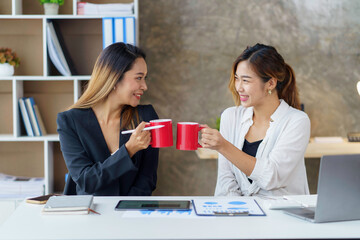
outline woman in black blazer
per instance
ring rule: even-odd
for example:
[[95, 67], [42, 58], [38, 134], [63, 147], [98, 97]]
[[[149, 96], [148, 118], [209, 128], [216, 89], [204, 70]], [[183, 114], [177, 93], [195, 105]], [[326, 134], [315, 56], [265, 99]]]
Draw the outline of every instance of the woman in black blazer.
[[[142, 131], [145, 126], [145, 122], [159, 118], [151, 105], [139, 105], [141, 97], [147, 89], [146, 79], [147, 69], [144, 52], [138, 48], [129, 44], [115, 43], [104, 49], [99, 56], [96, 62], [87, 88], [79, 100], [66, 111], [58, 114], [57, 123], [61, 149], [69, 174], [65, 187], [64, 194], [90, 194], [104, 196], [150, 196], [156, 187], [158, 160], [158, 150], [149, 146], [151, 139], [149, 131]], [[131, 135], [122, 135], [121, 130], [137, 128]]]

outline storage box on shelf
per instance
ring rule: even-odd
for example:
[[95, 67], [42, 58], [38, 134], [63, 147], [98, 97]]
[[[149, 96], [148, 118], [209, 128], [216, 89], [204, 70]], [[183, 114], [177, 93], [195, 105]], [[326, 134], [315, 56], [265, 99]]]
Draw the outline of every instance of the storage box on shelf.
[[[15, 69], [15, 75], [8, 77], [0, 77], [0, 172], [11, 175], [31, 177], [45, 177], [45, 194], [62, 191], [64, 186], [64, 177], [67, 170], [61, 153], [59, 139], [56, 129], [56, 121], [57, 113], [63, 111], [80, 97], [88, 81], [97, 57], [102, 49], [102, 16], [96, 15], [77, 15], [77, 0], [66, 0], [64, 5], [59, 8], [59, 15], [44, 15], [43, 6], [39, 4], [38, 0], [0, 0], [0, 26], [1, 32], [0, 47], [9, 47], [16, 51], [21, 60], [20, 66]], [[68, 76], [62, 76], [56, 69], [48, 56], [46, 29], [46, 24], [49, 19], [58, 25], [64, 42], [78, 75]], [[20, 97], [33, 97], [39, 109], [48, 135], [38, 137], [29, 137], [26, 133], [17, 102]], [[88, 2], [101, 4], [108, 3], [125, 3], [134, 2], [134, 16], [136, 20], [136, 38], [138, 43], [138, 0], [84, 0]], [[106, 17], [122, 17], [120, 14]]]

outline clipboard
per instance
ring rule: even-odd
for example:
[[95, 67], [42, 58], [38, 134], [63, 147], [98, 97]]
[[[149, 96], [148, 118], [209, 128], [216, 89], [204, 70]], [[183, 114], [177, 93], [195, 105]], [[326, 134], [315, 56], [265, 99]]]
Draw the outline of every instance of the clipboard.
[[207, 199], [196, 199], [192, 200], [192, 201], [196, 215], [201, 216], [266, 216], [265, 212], [262, 209], [255, 199], [249, 198], [224, 198], [220, 199], [212, 198]]

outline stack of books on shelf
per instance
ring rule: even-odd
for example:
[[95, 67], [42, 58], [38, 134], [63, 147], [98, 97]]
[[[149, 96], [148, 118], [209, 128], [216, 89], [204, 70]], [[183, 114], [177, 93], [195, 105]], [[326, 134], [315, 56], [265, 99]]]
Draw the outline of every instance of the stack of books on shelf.
[[26, 132], [28, 136], [43, 136], [47, 134], [43, 121], [38, 108], [32, 96], [28, 98], [20, 98], [19, 100], [19, 104], [20, 112], [22, 117]]
[[1, 173], [0, 174], [0, 198], [23, 198], [36, 196], [45, 194], [44, 193], [44, 178], [37, 178], [23, 177], [8, 175]]
[[87, 2], [78, 2], [77, 5], [77, 14], [80, 15], [110, 15], [114, 16], [119, 15], [129, 15], [133, 14], [134, 10], [134, 3], [125, 3], [95, 4]]

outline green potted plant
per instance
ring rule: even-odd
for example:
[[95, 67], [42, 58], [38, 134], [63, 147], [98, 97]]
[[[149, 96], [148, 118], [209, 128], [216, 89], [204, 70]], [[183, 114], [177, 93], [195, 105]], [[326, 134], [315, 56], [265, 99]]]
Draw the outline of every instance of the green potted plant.
[[20, 63], [20, 60], [16, 53], [11, 50], [13, 49], [7, 48], [0, 48], [0, 76], [12, 76], [14, 73], [14, 67], [18, 67]]
[[220, 125], [221, 117], [217, 117], [216, 119], [215, 128], [216, 129], [219, 131], [220, 131]]
[[39, 0], [40, 3], [44, 5], [44, 10], [46, 15], [56, 15], [58, 14], [59, 6], [63, 5], [64, 4], [64, 0]]

